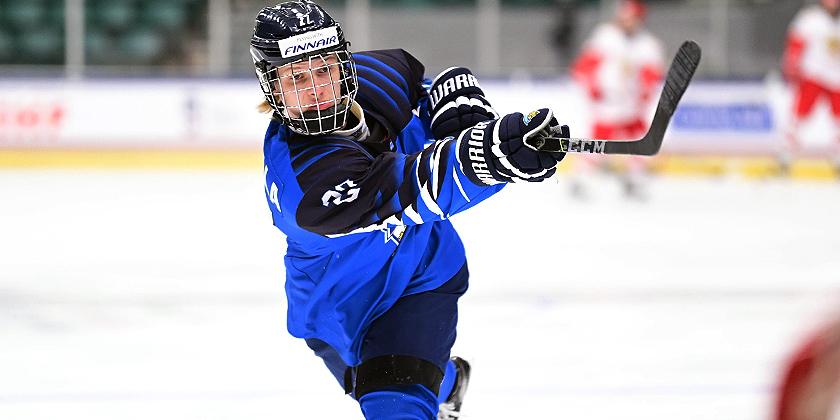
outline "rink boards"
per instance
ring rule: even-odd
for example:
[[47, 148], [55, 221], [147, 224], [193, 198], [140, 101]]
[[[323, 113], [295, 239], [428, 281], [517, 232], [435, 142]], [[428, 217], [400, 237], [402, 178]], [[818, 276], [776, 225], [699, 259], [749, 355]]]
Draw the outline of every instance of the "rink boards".
[[[57, 80], [17, 80], [0, 82], [0, 167], [58, 166], [153, 167], [246, 167], [260, 163], [261, 141], [269, 118], [255, 110], [263, 98], [251, 79], [238, 80], [92, 80], [73, 82]], [[790, 101], [790, 92], [781, 81], [770, 78], [765, 81], [697, 81], [690, 86], [669, 127], [661, 155], [652, 162], [658, 172], [712, 174], [735, 171], [759, 177], [777, 171], [775, 157], [782, 146]], [[499, 113], [531, 110], [543, 107], [551, 107], [562, 124], [569, 124], [575, 137], [589, 137], [590, 116], [582, 93], [577, 86], [565, 79], [552, 80], [490, 80], [483, 83], [483, 88]], [[826, 107], [820, 106], [811, 120], [806, 122], [800, 133], [804, 149], [794, 163], [793, 175], [820, 178], [834, 176], [828, 157], [835, 134]]]

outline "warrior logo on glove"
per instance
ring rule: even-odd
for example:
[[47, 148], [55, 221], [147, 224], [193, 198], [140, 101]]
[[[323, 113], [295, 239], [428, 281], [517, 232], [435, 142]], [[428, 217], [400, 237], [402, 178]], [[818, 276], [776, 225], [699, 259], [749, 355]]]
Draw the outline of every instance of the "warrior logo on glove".
[[[475, 76], [464, 69], [467, 72], [458, 74], [446, 79], [442, 84], [436, 84], [430, 94], [431, 108], [436, 109], [441, 100], [457, 91], [460, 95], [465, 95], [470, 93], [483, 94]], [[474, 89], [467, 89], [469, 88], [476, 88]]]
[[476, 78], [468, 69], [461, 67], [454, 67], [444, 71], [435, 78], [429, 91], [430, 99], [429, 103], [432, 120], [430, 126], [435, 139], [444, 139], [450, 136], [456, 136], [462, 131], [472, 127], [480, 122], [498, 118], [499, 116], [491, 106], [480, 87]]

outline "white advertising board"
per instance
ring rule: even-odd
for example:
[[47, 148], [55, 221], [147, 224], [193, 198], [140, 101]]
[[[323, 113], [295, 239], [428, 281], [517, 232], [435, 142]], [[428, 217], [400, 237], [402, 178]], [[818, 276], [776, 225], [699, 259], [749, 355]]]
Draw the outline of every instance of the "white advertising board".
[[[268, 122], [268, 117], [255, 111], [263, 97], [255, 80], [90, 80], [75, 82], [56, 80], [34, 80], [0, 81], [0, 148], [259, 148]], [[668, 129], [662, 152], [698, 154], [773, 154], [781, 146], [791, 100], [789, 90], [780, 82], [717, 82], [695, 81], [688, 89]], [[525, 112], [544, 107], [552, 108], [559, 122], [570, 125], [574, 137], [589, 137], [591, 119], [582, 91], [569, 81], [489, 80], [481, 85], [499, 113]], [[837, 136], [824, 105], [801, 127], [800, 138], [805, 147], [816, 150], [827, 148]]]
[[737, 154], [760, 155], [775, 155], [784, 148], [785, 139], [789, 132], [794, 134], [805, 154], [824, 154], [830, 151], [838, 138], [837, 126], [831, 120], [828, 103], [824, 101], [817, 103], [814, 111], [808, 118], [804, 119], [796, 130], [791, 130], [788, 124], [792, 107], [792, 90], [779, 79], [770, 77], [766, 81], [748, 82], [694, 82], [689, 88], [675, 113], [668, 130], [663, 148], [663, 152], [674, 152], [728, 155]]
[[229, 81], [100, 81], [66, 82], [54, 81], [24, 81], [0, 83], [0, 147], [12, 148], [31, 147], [73, 148], [80, 147], [139, 148], [154, 147], [259, 147], [268, 121], [267, 116], [257, 113], [256, 108], [262, 96], [256, 83]]

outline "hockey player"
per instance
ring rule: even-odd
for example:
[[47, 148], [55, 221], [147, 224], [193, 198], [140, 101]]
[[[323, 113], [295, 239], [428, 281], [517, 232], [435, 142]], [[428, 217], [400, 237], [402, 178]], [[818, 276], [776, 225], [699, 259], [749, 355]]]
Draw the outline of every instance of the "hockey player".
[[838, 418], [840, 407], [840, 317], [819, 330], [801, 344], [792, 355], [785, 366], [776, 398], [775, 420], [828, 420]]
[[470, 367], [463, 359], [449, 356], [456, 337], [457, 303], [468, 287], [468, 272], [464, 247], [448, 218], [498, 193], [508, 181], [540, 181], [551, 177], [564, 153], [538, 152], [523, 144], [525, 139], [552, 131], [568, 136], [568, 126], [559, 127], [550, 109], [498, 117], [469, 69], [457, 67], [446, 70], [432, 81], [424, 77], [424, 66], [407, 52], [398, 49], [350, 53], [340, 25], [316, 3], [300, 0], [262, 9], [257, 18], [250, 49], [265, 99], [261, 109], [273, 115], [264, 139], [265, 193], [274, 223], [288, 238], [285, 258], [288, 331], [303, 340], [323, 361], [345, 391], [357, 399], [366, 420], [424, 420], [457, 418], [468, 382]]
[[840, 173], [840, 0], [820, 0], [818, 5], [807, 6], [798, 13], [789, 26], [785, 49], [782, 61], [782, 72], [786, 79], [792, 86], [794, 93], [793, 107], [785, 138], [786, 142], [780, 161], [783, 172], [788, 170], [791, 156], [801, 149], [801, 142], [798, 136], [798, 131], [803, 120], [809, 117], [820, 99], [825, 98], [830, 106], [835, 138], [832, 153], [836, 170]]
[[[665, 67], [664, 50], [659, 40], [643, 27], [647, 12], [646, 5], [639, 0], [620, 0], [613, 20], [600, 24], [583, 46], [571, 69], [572, 76], [587, 94], [591, 105], [592, 125], [591, 137], [596, 139], [617, 140], [638, 139], [646, 133], [653, 103], [664, 75]], [[632, 197], [637, 197], [639, 179], [645, 173], [644, 158], [630, 157], [626, 159], [625, 192]], [[579, 160], [583, 171], [590, 170], [597, 162], [594, 154]], [[579, 178], [573, 185], [574, 193], [581, 187]]]

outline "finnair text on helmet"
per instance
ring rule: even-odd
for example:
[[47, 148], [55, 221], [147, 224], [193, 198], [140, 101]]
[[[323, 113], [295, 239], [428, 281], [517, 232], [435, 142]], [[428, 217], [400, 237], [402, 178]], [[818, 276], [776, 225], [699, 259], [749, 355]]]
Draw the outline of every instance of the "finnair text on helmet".
[[302, 44], [287, 47], [283, 53], [284, 57], [301, 54], [313, 50], [318, 49], [337, 44], [337, 37], [332, 37], [328, 39], [320, 39], [316, 41], [312, 42], [306, 42]]
[[329, 27], [285, 39], [277, 41], [282, 56], [285, 58], [302, 54], [317, 50], [334, 46], [339, 44], [339, 39], [336, 27]]

